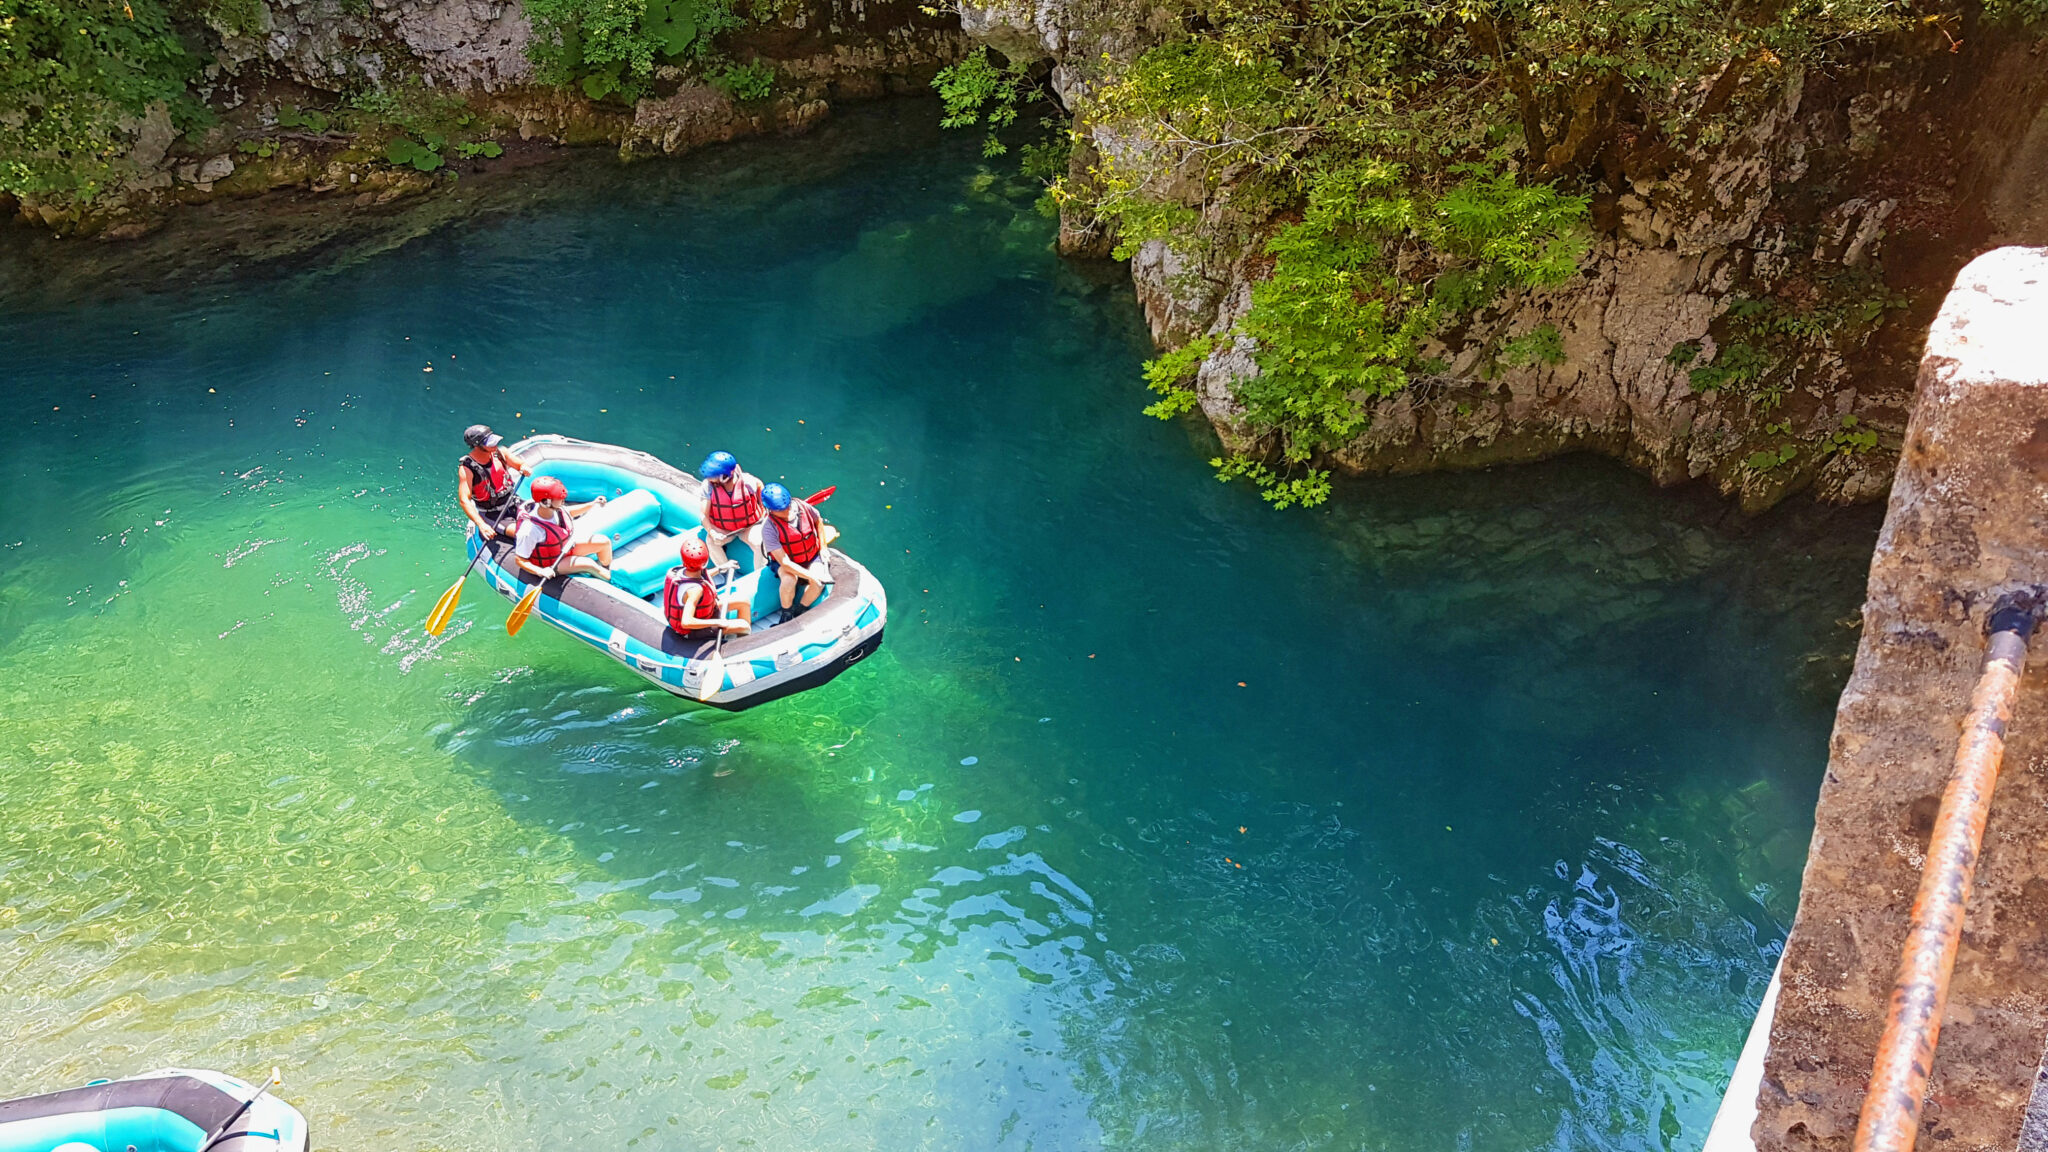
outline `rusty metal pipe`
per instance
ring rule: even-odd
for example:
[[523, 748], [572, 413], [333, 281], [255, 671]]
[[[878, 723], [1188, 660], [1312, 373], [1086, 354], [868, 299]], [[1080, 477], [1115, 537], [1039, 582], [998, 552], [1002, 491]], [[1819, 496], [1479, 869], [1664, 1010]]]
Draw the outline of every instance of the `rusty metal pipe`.
[[1854, 1152], [1912, 1152], [1920, 1123], [1920, 1109], [1931, 1071], [1967, 903], [1994, 788], [2004, 755], [2005, 737], [2038, 610], [2036, 593], [2011, 593], [1999, 600], [1989, 620], [1989, 643], [1933, 829], [1888, 1014], [1853, 1144]]

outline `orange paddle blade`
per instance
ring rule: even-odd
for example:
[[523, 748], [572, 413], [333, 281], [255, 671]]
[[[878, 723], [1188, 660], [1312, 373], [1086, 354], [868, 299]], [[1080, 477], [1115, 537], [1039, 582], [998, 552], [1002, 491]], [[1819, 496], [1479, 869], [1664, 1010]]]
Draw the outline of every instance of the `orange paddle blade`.
[[541, 585], [536, 584], [519, 601], [507, 619], [506, 628], [508, 635], [517, 635], [533, 611], [541, 590]]
[[440, 636], [445, 629], [459, 603], [461, 590], [466, 579], [466, 574], [442, 594], [429, 615], [425, 627], [426, 633], [431, 636]]

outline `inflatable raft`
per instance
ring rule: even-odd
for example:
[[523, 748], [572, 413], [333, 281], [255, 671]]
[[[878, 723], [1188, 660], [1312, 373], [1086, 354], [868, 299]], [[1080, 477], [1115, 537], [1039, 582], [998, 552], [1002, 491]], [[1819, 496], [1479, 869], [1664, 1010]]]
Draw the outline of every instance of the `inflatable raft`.
[[[754, 630], [722, 641], [687, 639], [668, 629], [660, 604], [666, 575], [677, 563], [681, 536], [701, 533], [702, 481], [644, 452], [553, 435], [540, 435], [506, 445], [539, 475], [560, 479], [573, 506], [604, 495], [609, 502], [577, 519], [578, 534], [609, 535], [615, 548], [611, 582], [576, 575], [541, 581], [518, 568], [509, 537], [482, 542], [473, 526], [468, 529], [468, 555], [487, 549], [476, 565], [497, 592], [516, 603], [536, 582], [542, 586], [533, 614], [611, 657], [671, 693], [735, 711], [821, 685], [873, 652], [880, 645], [887, 612], [885, 590], [869, 571], [837, 549], [827, 548], [828, 590], [815, 605], [790, 619], [781, 618], [778, 582], [764, 577], [762, 560], [738, 540], [726, 546], [728, 557], [739, 564], [739, 575], [720, 587], [727, 597], [743, 597], [752, 605]], [[530, 479], [520, 480], [519, 500], [530, 500]]]
[[0, 1152], [306, 1152], [309, 1142], [308, 1123], [296, 1109], [252, 1084], [222, 1073], [200, 1070], [166, 1069], [127, 1079], [95, 1082], [84, 1087], [0, 1102]]

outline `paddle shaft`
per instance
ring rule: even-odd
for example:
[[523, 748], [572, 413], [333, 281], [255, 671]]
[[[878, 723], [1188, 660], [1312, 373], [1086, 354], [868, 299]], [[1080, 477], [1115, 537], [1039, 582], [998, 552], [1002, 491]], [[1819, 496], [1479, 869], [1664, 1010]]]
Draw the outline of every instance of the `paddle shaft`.
[[268, 1092], [279, 1080], [274, 1068], [272, 1075], [232, 1113], [205, 1138], [199, 1146], [198, 1152], [207, 1152], [223, 1137], [234, 1122], [241, 1118], [254, 1103]]
[[491, 536], [481, 540], [479, 549], [470, 561], [458, 583], [466, 579], [467, 575], [471, 574], [481, 557], [488, 552], [491, 539], [495, 538], [503, 522], [505, 514], [516, 505], [516, 501], [508, 501], [507, 506], [500, 510], [490, 526]]

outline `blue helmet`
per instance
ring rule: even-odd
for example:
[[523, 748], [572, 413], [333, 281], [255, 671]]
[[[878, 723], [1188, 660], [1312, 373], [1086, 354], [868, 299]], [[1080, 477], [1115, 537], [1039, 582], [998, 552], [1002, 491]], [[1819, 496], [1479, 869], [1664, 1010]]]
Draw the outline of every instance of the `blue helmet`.
[[735, 471], [738, 467], [736, 459], [731, 453], [724, 451], [716, 451], [707, 456], [698, 469], [699, 476], [703, 479], [725, 476]]
[[761, 496], [762, 504], [771, 511], [780, 511], [789, 508], [793, 502], [793, 497], [787, 488], [778, 483], [769, 483], [762, 489]]

